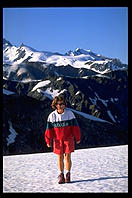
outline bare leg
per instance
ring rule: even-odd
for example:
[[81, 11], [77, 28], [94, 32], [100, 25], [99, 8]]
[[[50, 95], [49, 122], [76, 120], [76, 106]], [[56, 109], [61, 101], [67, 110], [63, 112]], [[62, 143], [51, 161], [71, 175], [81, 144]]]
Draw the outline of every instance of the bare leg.
[[71, 153], [65, 153], [65, 166], [67, 171], [70, 171], [71, 169], [72, 164], [71, 159]]
[[58, 159], [58, 166], [60, 173], [58, 177], [58, 183], [60, 184], [65, 183], [64, 172], [64, 156], [62, 153], [61, 155], [57, 155]]
[[60, 172], [64, 172], [64, 160], [63, 162], [64, 158], [64, 155], [62, 153], [61, 155], [57, 155], [58, 159], [58, 167], [60, 171]]

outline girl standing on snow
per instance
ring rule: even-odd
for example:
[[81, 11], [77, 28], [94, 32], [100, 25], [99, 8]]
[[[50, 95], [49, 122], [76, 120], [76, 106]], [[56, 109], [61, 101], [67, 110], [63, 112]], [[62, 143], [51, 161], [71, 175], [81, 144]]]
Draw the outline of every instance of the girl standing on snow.
[[[70, 181], [70, 172], [72, 163], [71, 160], [71, 152], [74, 152], [75, 147], [74, 142], [74, 137], [77, 144], [81, 143], [80, 142], [80, 136], [81, 136], [79, 127], [76, 119], [72, 111], [66, 109], [66, 103], [63, 97], [61, 96], [56, 96], [53, 100], [51, 105], [53, 109], [55, 109], [48, 117], [46, 130], [45, 133], [45, 140], [47, 144], [48, 147], [51, 147], [51, 142], [53, 139], [53, 151], [58, 157], [58, 166], [60, 173], [58, 177], [58, 182], [59, 184], [66, 183], [64, 182], [69, 183]], [[66, 175], [66, 178], [64, 178], [64, 157], [65, 159], [65, 166], [67, 171]]]

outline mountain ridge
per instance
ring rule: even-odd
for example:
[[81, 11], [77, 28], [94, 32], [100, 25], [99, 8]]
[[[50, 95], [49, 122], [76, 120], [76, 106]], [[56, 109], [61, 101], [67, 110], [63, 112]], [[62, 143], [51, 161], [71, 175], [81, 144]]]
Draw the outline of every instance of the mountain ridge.
[[[30, 60], [31, 62], [36, 61], [41, 62], [45, 62], [49, 64], [54, 64], [55, 66], [68, 65], [68, 64], [74, 67], [82, 67], [88, 68], [88, 63], [90, 63], [90, 61], [96, 61], [96, 64], [105, 64], [105, 62], [111, 62], [114, 64], [113, 60], [118, 60], [118, 64], [119, 63], [123, 65], [119, 60], [120, 59], [116, 59], [105, 57], [101, 55], [95, 53], [90, 50], [85, 50], [80, 48], [76, 48], [75, 52], [71, 50], [65, 53], [64, 55], [57, 52], [55, 53], [47, 51], [39, 51], [31, 47], [27, 46], [23, 44], [22, 43], [20, 47], [13, 46], [10, 42], [5, 39], [3, 41], [3, 47], [4, 51], [3, 56], [3, 61], [5, 64], [16, 63], [22, 63], [27, 57], [29, 62]], [[11, 48], [16, 49], [16, 52], [14, 57], [9, 57], [7, 51], [10, 50], [11, 50]], [[25, 53], [25, 55], [23, 54], [23, 58], [22, 56], [18, 58], [17, 55], [19, 56], [21, 55], [17, 53]], [[17, 59], [16, 61], [16, 57], [20, 60], [18, 61]], [[87, 64], [87, 65], [85, 64], [86, 62]], [[21, 61], [20, 59], [21, 57]]]
[[[89, 50], [86, 50], [78, 48], [74, 51], [70, 51], [63, 55], [58, 53], [57, 51], [56, 53], [45, 51], [41, 52], [37, 50], [23, 44], [22, 43], [20, 47], [13, 46], [10, 42], [5, 39], [3, 39], [3, 77], [7, 79], [14, 80], [35, 80], [42, 79], [44, 75], [45, 77], [45, 72], [52, 73], [52, 75], [58, 75], [75, 77], [83, 77], [100, 74], [101, 75], [106, 74], [109, 72], [119, 70], [123, 70], [127, 69], [127, 65], [121, 63], [119, 59], [113, 59], [97, 54], [96, 54]], [[40, 73], [36, 77], [35, 73]]]
[[[94, 56], [94, 55], [90, 50], [84, 51], [78, 48], [74, 51], [62, 56], [57, 54], [47, 57], [48, 55], [41, 54], [40, 52], [32, 51], [30, 47], [24, 47], [24, 43], [18, 48], [5, 40], [3, 40], [4, 47], [3, 50], [4, 58], [5, 62], [3, 62], [3, 132], [3, 155], [24, 153], [45, 152], [44, 149], [45, 145], [43, 141], [43, 135], [45, 130], [47, 117], [52, 110], [50, 106], [53, 98], [58, 95], [63, 95], [66, 100], [67, 107], [74, 111], [80, 126], [82, 133], [82, 140], [79, 148], [88, 148], [90, 147], [126, 144], [128, 143], [128, 67], [120, 62], [118, 59], [110, 59], [97, 54], [95, 56], [99, 57], [103, 60], [87, 60], [86, 58]], [[16, 136], [15, 141], [9, 144], [8, 140], [11, 134], [11, 130], [16, 132]], [[105, 122], [99, 122], [99, 120], [105, 120]]]

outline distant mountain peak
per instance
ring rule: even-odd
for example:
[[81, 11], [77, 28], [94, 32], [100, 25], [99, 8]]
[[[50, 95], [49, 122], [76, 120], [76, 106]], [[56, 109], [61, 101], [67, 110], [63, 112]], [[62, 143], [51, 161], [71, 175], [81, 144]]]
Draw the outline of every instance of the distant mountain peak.
[[22, 43], [19, 48], [22, 49], [20, 48], [25, 48], [34, 52], [37, 52], [37, 50], [23, 43]]
[[12, 45], [9, 41], [4, 38], [3, 41], [3, 45], [7, 45], [12, 46]]
[[91, 50], [90, 49], [86, 50], [81, 48], [76, 48], [74, 51], [70, 50], [66, 53], [66, 55], [75, 56], [82, 55], [80, 54], [89, 55], [90, 52], [91, 54]]
[[78, 52], [78, 54], [83, 54], [88, 55], [89, 53], [90, 51], [91, 53], [91, 50], [87, 50], [80, 48], [76, 48], [75, 52]]

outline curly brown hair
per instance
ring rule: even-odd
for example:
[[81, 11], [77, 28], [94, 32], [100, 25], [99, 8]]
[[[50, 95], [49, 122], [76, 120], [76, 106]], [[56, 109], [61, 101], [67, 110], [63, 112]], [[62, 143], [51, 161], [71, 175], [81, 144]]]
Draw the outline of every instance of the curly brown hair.
[[66, 102], [63, 96], [56, 96], [53, 100], [51, 106], [53, 109], [56, 109], [56, 104], [57, 106], [58, 101], [63, 101], [66, 107]]

